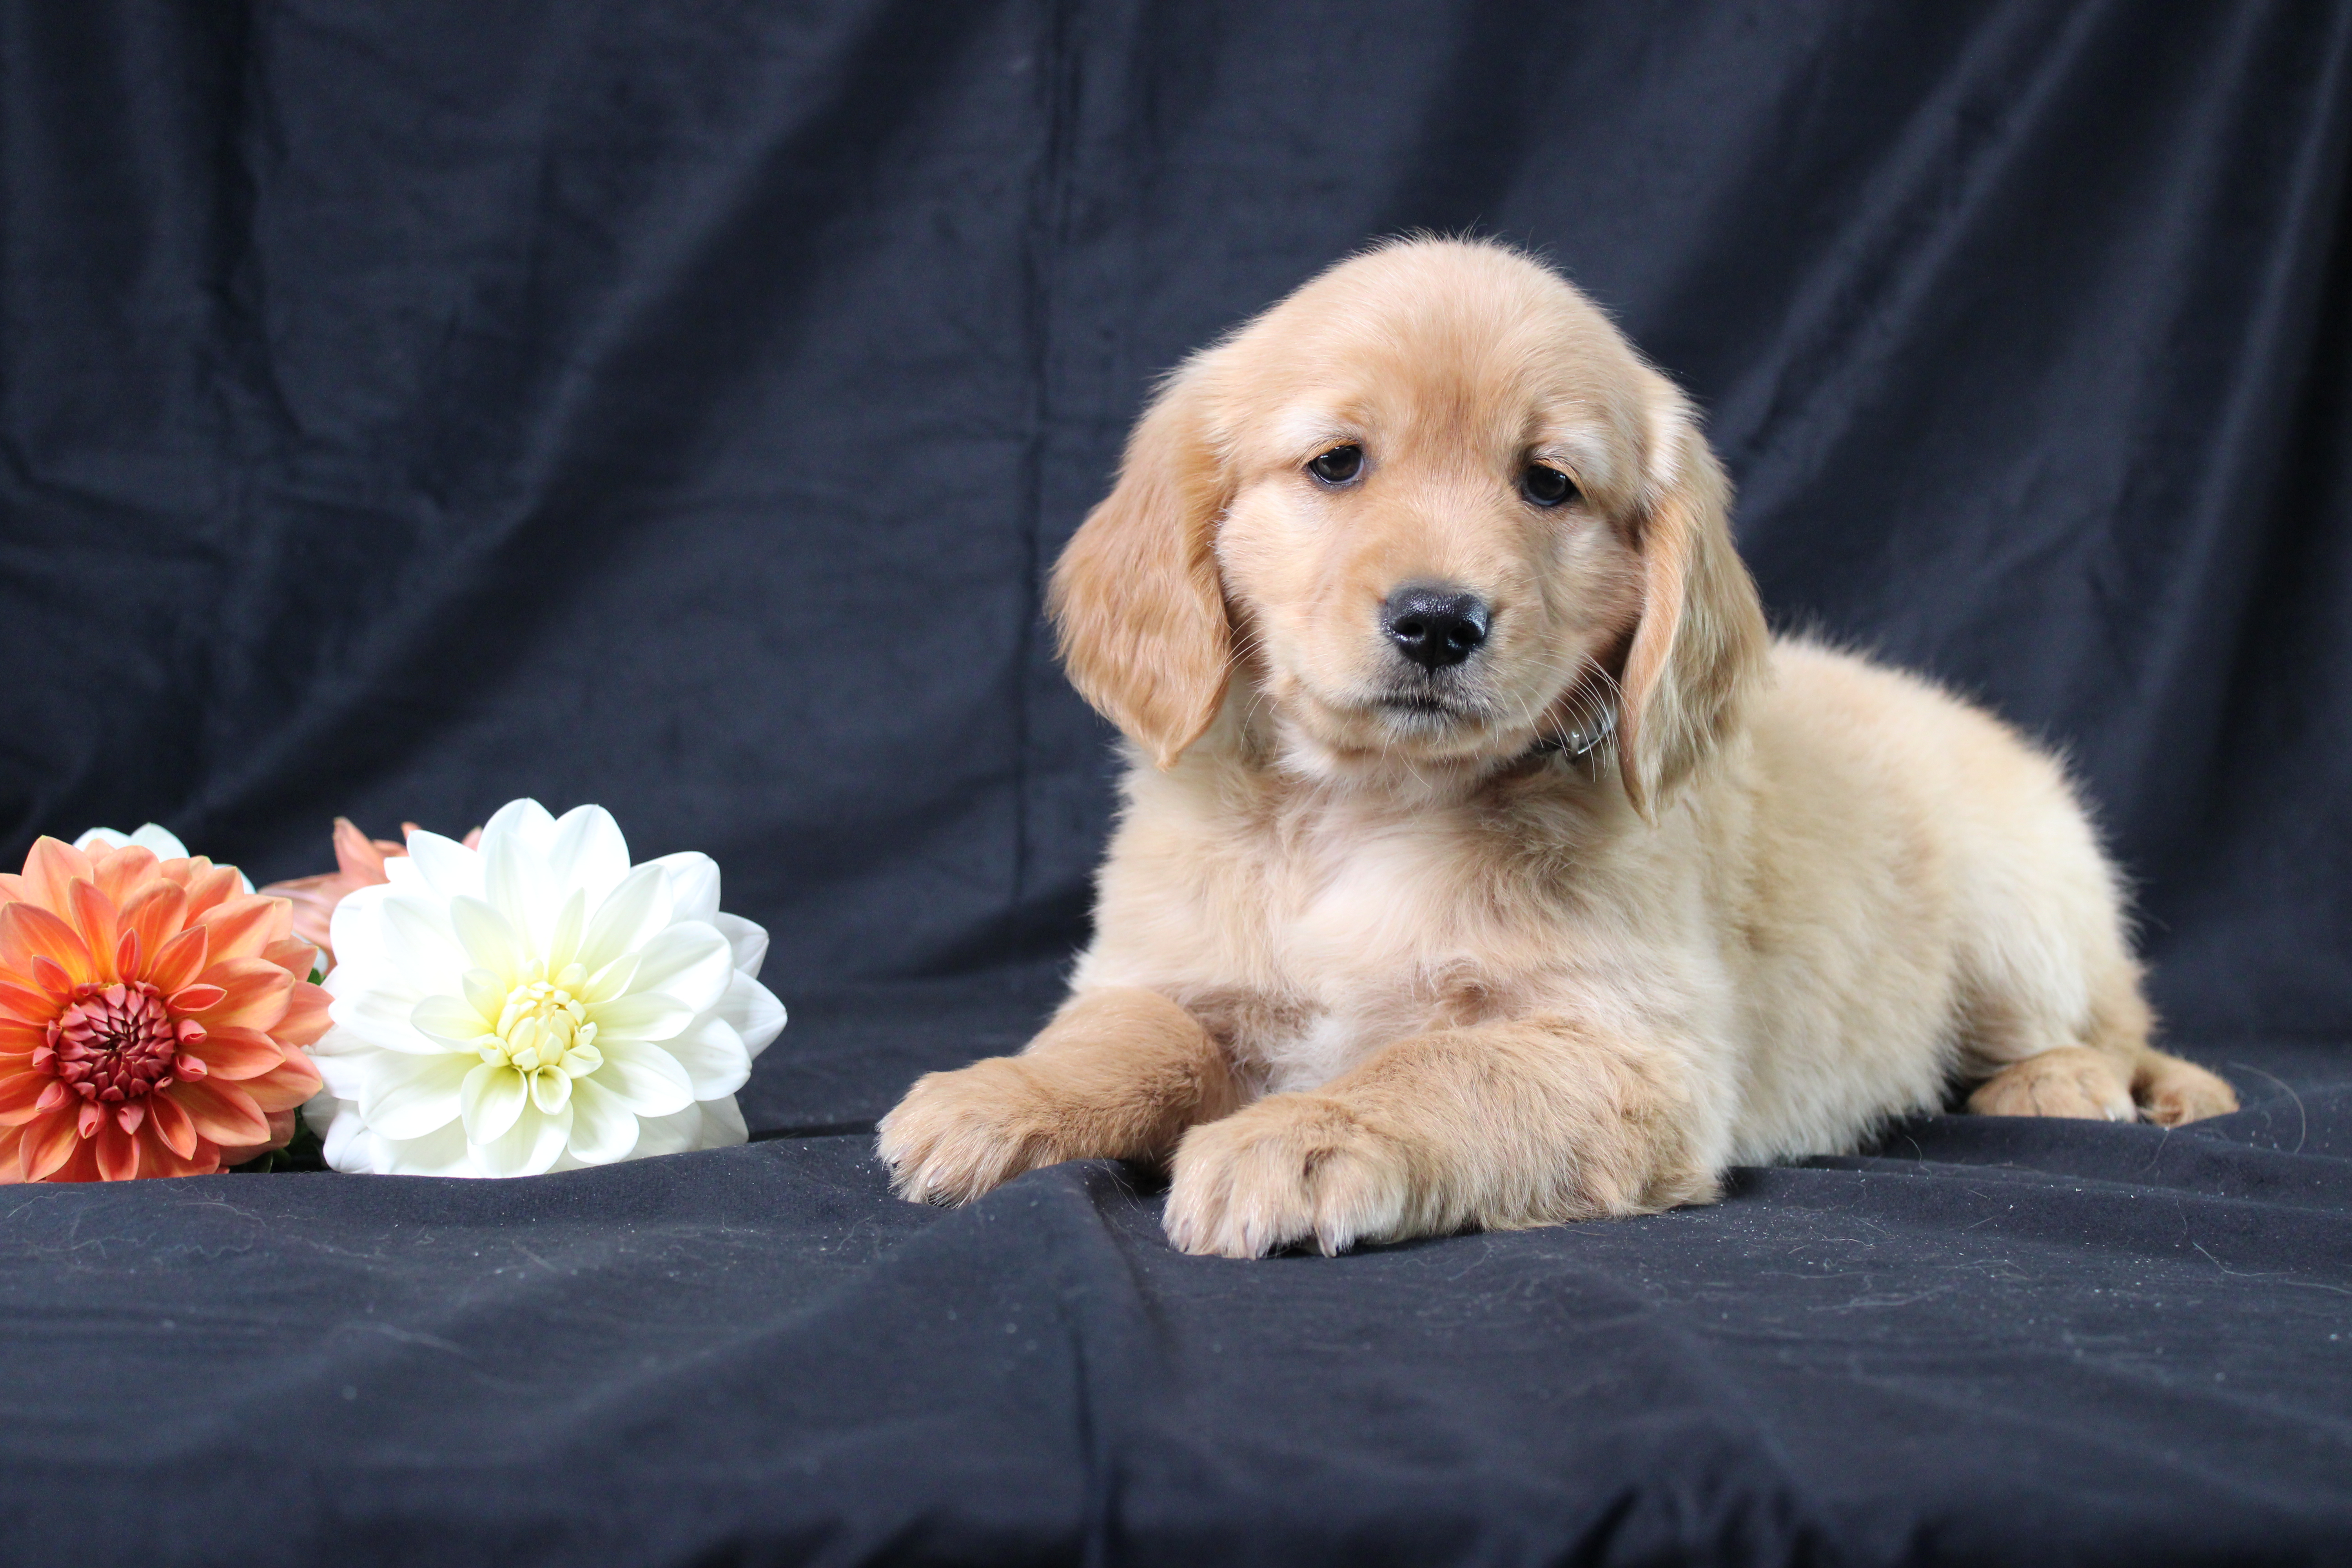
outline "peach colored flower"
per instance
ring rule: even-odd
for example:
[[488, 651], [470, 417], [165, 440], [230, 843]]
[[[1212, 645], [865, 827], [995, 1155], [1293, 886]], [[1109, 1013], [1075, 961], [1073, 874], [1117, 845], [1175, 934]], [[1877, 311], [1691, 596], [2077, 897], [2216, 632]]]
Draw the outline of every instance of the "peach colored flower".
[[21, 875], [0, 874], [0, 1182], [110, 1180], [214, 1173], [289, 1141], [297, 1110], [321, 1084], [304, 1049], [329, 1026], [327, 993], [305, 980], [314, 961], [310, 945], [291, 936], [291, 910], [286, 900], [243, 892], [237, 871], [198, 857], [163, 860], [138, 844], [84, 852], [46, 837], [34, 845]]
[[[331, 839], [338, 862], [338, 870], [275, 883], [262, 889], [263, 894], [285, 898], [293, 906], [293, 932], [320, 950], [323, 963], [331, 967], [334, 961], [331, 940], [331, 916], [342, 898], [361, 888], [386, 883], [385, 860], [408, 854], [404, 843], [369, 839], [349, 818], [336, 817]], [[462, 840], [469, 847], [478, 845], [481, 830], [478, 826]], [[418, 830], [415, 823], [403, 823], [404, 835]]]

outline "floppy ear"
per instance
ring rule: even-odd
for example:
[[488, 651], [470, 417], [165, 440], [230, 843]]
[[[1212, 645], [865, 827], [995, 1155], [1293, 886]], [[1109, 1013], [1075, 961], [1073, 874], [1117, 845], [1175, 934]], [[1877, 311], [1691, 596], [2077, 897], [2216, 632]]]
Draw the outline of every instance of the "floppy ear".
[[1668, 390], [1652, 417], [1652, 451], [1638, 541], [1643, 562], [1643, 607], [1625, 662], [1618, 731], [1620, 763], [1626, 795], [1639, 812], [1653, 823], [1672, 796], [1735, 728], [1747, 698], [1764, 677], [1768, 636], [1756, 588], [1734, 548], [1728, 528], [1729, 481], [1679, 395]]
[[1167, 768], [1207, 729], [1222, 701], [1230, 667], [1231, 633], [1213, 549], [1213, 523], [1228, 500], [1223, 469], [1201, 419], [1202, 366], [1196, 359], [1166, 384], [1129, 436], [1118, 483], [1072, 538], [1054, 570], [1047, 598], [1067, 673], [1081, 694]]

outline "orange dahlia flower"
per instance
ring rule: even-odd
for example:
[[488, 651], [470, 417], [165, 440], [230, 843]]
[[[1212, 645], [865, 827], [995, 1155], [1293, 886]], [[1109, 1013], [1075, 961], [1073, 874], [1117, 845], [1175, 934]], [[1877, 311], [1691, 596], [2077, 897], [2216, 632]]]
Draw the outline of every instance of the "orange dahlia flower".
[[86, 853], [47, 837], [36, 842], [21, 875], [0, 874], [0, 1182], [108, 1180], [211, 1173], [288, 1142], [298, 1109], [321, 1084], [304, 1049], [329, 1027], [327, 994], [307, 981], [314, 959], [310, 945], [291, 936], [291, 909], [285, 900], [244, 892], [236, 871], [200, 857], [163, 860], [135, 844]]

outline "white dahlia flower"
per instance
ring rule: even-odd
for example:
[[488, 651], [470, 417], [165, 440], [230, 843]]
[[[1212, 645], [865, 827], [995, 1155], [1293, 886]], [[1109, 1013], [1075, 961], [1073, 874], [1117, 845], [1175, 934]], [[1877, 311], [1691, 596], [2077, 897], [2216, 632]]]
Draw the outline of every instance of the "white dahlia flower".
[[632, 868], [624, 835], [604, 808], [582, 805], [557, 820], [528, 798], [509, 804], [487, 823], [478, 850], [421, 829], [408, 835], [408, 857], [386, 859], [387, 883], [352, 891], [334, 910], [331, 936], [338, 963], [325, 979], [333, 1026], [310, 1050], [327, 1088], [306, 1110], [336, 1170], [457, 1176], [513, 1176], [744, 1142], [747, 1129], [732, 1097], [786, 1020], [783, 1007], [755, 978], [768, 944], [761, 927], [719, 910], [719, 870], [707, 855], [677, 853]]
[[[128, 845], [146, 848], [161, 861], [189, 858], [189, 852], [177, 837], [159, 825], [150, 821], [131, 834], [103, 826], [90, 828], [73, 841], [73, 847], [86, 852], [93, 848], [115, 848]], [[238, 876], [243, 891], [249, 894], [256, 891], [250, 879], [240, 870]]]

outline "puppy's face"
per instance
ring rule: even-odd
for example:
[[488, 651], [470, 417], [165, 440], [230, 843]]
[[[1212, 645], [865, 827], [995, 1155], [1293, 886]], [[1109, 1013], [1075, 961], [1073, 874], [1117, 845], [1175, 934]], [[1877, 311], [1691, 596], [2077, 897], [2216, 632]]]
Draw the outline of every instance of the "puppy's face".
[[1642, 462], [1643, 372], [1590, 307], [1523, 263], [1483, 268], [1492, 253], [1404, 253], [1372, 258], [1423, 263], [1328, 277], [1268, 314], [1226, 347], [1213, 413], [1231, 493], [1213, 543], [1244, 672], [1276, 719], [1292, 759], [1318, 773], [1512, 756], [1600, 718], [1608, 664], [1619, 660], [1641, 606], [1641, 563], [1628, 516]]
[[1289, 763], [1329, 778], [1431, 765], [1477, 768], [1613, 721], [1626, 798], [1647, 813], [1716, 748], [1760, 671], [1765, 637], [1752, 586], [1730, 546], [1724, 478], [1682, 398], [1571, 286], [1528, 258], [1495, 245], [1412, 240], [1339, 265], [1176, 373], [1132, 433], [1118, 486], [1079, 530], [1055, 568], [1051, 602], [1072, 679], [1162, 767], [1172, 765], [1234, 694], [1249, 714], [1271, 713]]

